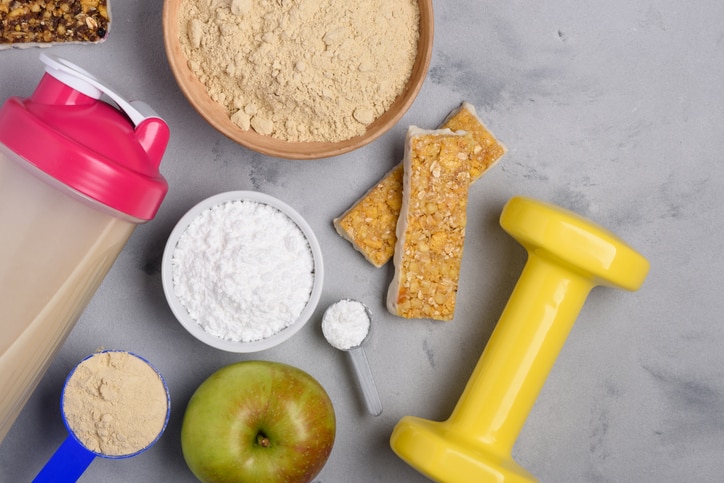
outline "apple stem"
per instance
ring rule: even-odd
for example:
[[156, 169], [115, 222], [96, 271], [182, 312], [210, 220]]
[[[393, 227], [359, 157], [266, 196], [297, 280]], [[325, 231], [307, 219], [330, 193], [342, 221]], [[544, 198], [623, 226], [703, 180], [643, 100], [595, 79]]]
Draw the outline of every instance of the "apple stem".
[[268, 437], [262, 433], [257, 434], [257, 443], [261, 446], [265, 448], [270, 446], [270, 441]]

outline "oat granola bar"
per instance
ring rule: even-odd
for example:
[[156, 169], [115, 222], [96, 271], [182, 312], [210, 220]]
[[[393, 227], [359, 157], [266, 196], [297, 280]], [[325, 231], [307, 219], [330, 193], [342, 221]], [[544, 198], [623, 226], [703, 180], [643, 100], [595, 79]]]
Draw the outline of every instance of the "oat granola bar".
[[48, 46], [58, 43], [97, 43], [106, 39], [110, 29], [110, 11], [109, 0], [0, 0], [0, 48]]
[[[351, 243], [373, 266], [380, 267], [392, 258], [396, 241], [395, 229], [401, 205], [402, 191], [403, 167], [401, 162], [391, 170], [374, 186], [369, 190], [351, 207], [344, 213], [333, 221], [337, 233]], [[470, 166], [470, 174], [473, 181], [478, 179], [505, 154], [506, 148], [487, 129], [477, 115], [474, 107], [470, 103], [464, 102], [456, 109], [450, 113], [441, 126], [455, 131], [462, 130], [471, 134], [478, 146]]]
[[472, 181], [471, 172], [479, 145], [471, 135], [459, 131], [454, 133], [448, 129], [440, 130], [425, 130], [412, 126], [409, 130], [406, 138], [402, 203], [397, 228], [397, 240], [394, 253], [395, 274], [388, 290], [387, 306], [390, 313], [406, 318], [421, 318], [439, 320], [453, 320], [465, 235], [468, 187]]

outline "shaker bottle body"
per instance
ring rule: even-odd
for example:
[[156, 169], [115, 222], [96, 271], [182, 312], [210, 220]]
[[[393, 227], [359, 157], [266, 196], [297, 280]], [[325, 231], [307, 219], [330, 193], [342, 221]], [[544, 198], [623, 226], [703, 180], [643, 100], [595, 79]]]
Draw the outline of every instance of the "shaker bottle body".
[[[99, 286], [137, 225], [153, 219], [168, 189], [167, 183], [158, 170], [169, 139], [168, 126], [149, 106], [140, 101], [127, 101], [84, 70], [62, 59], [41, 54], [45, 72], [29, 98], [10, 97], [0, 108], [0, 442], [4, 438], [82, 312]], [[100, 99], [104, 94], [115, 106]]]
[[0, 319], [2, 325], [0, 336], [0, 441], [4, 438], [76, 321], [117, 257], [139, 221], [101, 206], [66, 187], [59, 185], [0, 143], [0, 226], [5, 227], [0, 238], [0, 292], [3, 301], [0, 305]]

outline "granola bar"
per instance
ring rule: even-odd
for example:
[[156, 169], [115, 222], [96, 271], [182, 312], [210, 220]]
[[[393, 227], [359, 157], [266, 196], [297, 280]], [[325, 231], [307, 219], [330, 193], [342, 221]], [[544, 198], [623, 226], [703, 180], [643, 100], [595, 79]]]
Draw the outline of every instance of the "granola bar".
[[408, 130], [404, 162], [403, 198], [397, 228], [397, 239], [394, 255], [395, 274], [388, 290], [387, 306], [390, 313], [406, 318], [424, 318], [438, 320], [449, 320], [453, 319], [465, 236], [467, 197], [472, 178], [470, 172], [479, 146], [471, 135], [459, 131], [454, 133], [448, 129], [440, 130], [424, 130], [413, 126]]
[[0, 49], [15, 47], [49, 46], [58, 43], [99, 43], [107, 37], [110, 27], [110, 11], [109, 0], [0, 0]]
[[[381, 267], [392, 258], [396, 241], [395, 227], [399, 216], [402, 194], [403, 165], [400, 163], [391, 170], [374, 186], [369, 190], [349, 209], [332, 222], [338, 234], [347, 240], [371, 263], [376, 267]], [[462, 130], [471, 134], [477, 145], [470, 168], [470, 175], [473, 181], [478, 179], [505, 154], [506, 148], [487, 129], [477, 115], [474, 106], [466, 102], [450, 113], [441, 126], [455, 131]]]

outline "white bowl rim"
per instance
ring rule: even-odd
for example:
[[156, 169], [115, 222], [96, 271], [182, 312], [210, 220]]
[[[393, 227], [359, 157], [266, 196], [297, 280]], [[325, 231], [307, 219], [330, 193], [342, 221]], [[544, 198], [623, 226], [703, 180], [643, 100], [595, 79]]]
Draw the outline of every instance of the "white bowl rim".
[[[320, 300], [323, 284], [323, 259], [320, 245], [311, 227], [301, 215], [288, 204], [270, 195], [261, 192], [240, 190], [219, 193], [203, 200], [195, 205], [182, 216], [173, 229], [166, 243], [162, 259], [161, 273], [163, 290], [169, 306], [175, 317], [192, 336], [212, 347], [229, 352], [246, 353], [256, 352], [272, 348], [286, 341], [299, 331], [311, 318]], [[188, 313], [176, 296], [173, 285], [172, 259], [178, 241], [189, 225], [201, 212], [230, 201], [251, 201], [270, 206], [277, 209], [288, 217], [300, 228], [307, 240], [312, 253], [314, 268], [314, 277], [312, 291], [305, 307], [297, 319], [284, 329], [266, 338], [249, 342], [228, 340], [213, 335], [203, 329]]]

